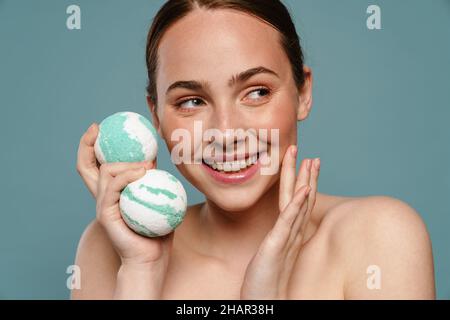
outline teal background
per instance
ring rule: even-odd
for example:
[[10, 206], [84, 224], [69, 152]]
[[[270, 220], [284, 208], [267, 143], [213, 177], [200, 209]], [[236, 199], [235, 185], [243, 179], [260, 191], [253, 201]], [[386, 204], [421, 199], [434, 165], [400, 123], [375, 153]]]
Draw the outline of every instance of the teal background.
[[[78, 240], [85, 227], [95, 216], [95, 203], [76, 172], [76, 153], [80, 137], [90, 124], [118, 111], [131, 110], [150, 117], [145, 101], [146, 74], [144, 57], [146, 36], [151, 20], [163, 1], [0, 0], [0, 64], [1, 150], [0, 299], [68, 299], [69, 291], [66, 287], [66, 268], [73, 263]], [[299, 126], [300, 158], [320, 156], [323, 162], [319, 192], [347, 196], [386, 195], [401, 199], [416, 209], [426, 222], [433, 241], [438, 299], [450, 299], [450, 203], [450, 148], [450, 1], [446, 0], [342, 1], [293, 0], [284, 2], [291, 10], [306, 53], [306, 62], [314, 71], [314, 105], [309, 118]], [[366, 9], [371, 3], [381, 6], [382, 30], [371, 31], [366, 28]], [[74, 3], [81, 7], [82, 30], [66, 29], [66, 7]], [[171, 162], [164, 142], [160, 141], [159, 166], [182, 178]], [[187, 189], [190, 204], [204, 200], [202, 195], [182, 179]]]

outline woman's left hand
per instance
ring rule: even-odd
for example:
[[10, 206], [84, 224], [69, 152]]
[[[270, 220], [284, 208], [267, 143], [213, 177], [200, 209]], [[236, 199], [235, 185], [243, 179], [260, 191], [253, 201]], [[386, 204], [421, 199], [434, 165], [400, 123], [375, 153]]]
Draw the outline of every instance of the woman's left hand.
[[297, 257], [303, 242], [304, 235], [309, 218], [314, 206], [315, 202], [320, 165], [320, 159], [304, 159], [300, 168], [298, 176], [296, 178], [296, 164], [297, 146], [291, 145], [288, 149], [283, 159], [280, 178], [279, 203], [280, 214], [274, 226], [264, 239], [255, 255], [247, 267], [240, 293], [241, 299], [288, 299], [288, 286]]

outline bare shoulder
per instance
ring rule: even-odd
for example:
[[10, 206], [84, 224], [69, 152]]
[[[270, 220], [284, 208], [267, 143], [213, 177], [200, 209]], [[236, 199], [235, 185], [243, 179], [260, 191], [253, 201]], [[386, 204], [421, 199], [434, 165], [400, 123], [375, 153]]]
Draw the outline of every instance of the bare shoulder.
[[[333, 236], [339, 236], [351, 230], [353, 234], [368, 235], [368, 233], [374, 232], [379, 236], [403, 236], [399, 231], [414, 230], [419, 232], [409, 235], [415, 237], [429, 237], [423, 220], [415, 209], [405, 202], [396, 198], [387, 196], [368, 196], [366, 197], [354, 197], [350, 198], [342, 197], [334, 197], [341, 199], [328, 209], [323, 216], [323, 225], [327, 227], [333, 227]], [[393, 230], [395, 234], [390, 234]]]
[[[404, 201], [388, 196], [370, 196], [354, 198], [342, 198], [324, 214], [318, 231], [326, 235], [331, 250], [341, 264], [345, 274], [344, 294], [346, 298], [414, 299], [414, 298], [425, 299], [435, 297], [433, 261], [430, 237], [424, 222], [417, 211]], [[379, 275], [380, 282], [370, 286], [371, 274]]]
[[110, 299], [113, 295], [117, 272], [120, 266], [120, 259], [116, 253], [103, 227], [94, 219], [85, 229], [81, 237], [78, 245], [75, 263], [79, 268], [80, 274], [81, 285], [79, 289], [72, 289], [71, 295], [71, 299]]

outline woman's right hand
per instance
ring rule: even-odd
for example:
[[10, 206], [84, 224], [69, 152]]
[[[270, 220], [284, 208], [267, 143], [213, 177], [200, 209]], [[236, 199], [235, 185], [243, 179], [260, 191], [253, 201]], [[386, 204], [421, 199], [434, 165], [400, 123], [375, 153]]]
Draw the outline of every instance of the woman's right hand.
[[[99, 128], [98, 124], [93, 123], [82, 136], [79, 143], [76, 168], [88, 189], [95, 199], [97, 196], [97, 190], [100, 171], [100, 165], [96, 158], [94, 150], [94, 145], [98, 134]], [[147, 169], [156, 168], [156, 158], [154, 162], [144, 162], [128, 163], [122, 162], [112, 163], [108, 166], [111, 167], [116, 171], [123, 169], [136, 169], [142, 167], [144, 164]]]
[[174, 232], [162, 237], [152, 238], [147, 238], [136, 233], [129, 228], [121, 217], [119, 206], [120, 193], [128, 184], [144, 176], [147, 169], [156, 168], [156, 161], [131, 163], [122, 162], [112, 163], [106, 163], [99, 166], [94, 153], [94, 145], [98, 132], [98, 125], [94, 123], [84, 134], [81, 138], [78, 151], [77, 170], [91, 193], [96, 199], [96, 218], [106, 231], [117, 253], [120, 257], [123, 265], [158, 265], [158, 269], [162, 266], [167, 267], [169, 255], [172, 244]]

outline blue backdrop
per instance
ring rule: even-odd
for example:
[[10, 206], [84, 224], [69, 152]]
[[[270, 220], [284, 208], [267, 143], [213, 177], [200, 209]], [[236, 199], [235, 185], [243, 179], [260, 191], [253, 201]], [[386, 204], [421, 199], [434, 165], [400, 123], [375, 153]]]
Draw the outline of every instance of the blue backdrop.
[[[95, 216], [95, 204], [76, 171], [76, 153], [80, 137], [90, 124], [118, 111], [131, 110], [150, 117], [145, 101], [146, 72], [144, 55], [146, 36], [151, 20], [163, 1], [136, 0], [131, 1], [0, 0], [0, 59], [1, 153], [0, 298], [45, 298], [68, 299], [69, 291], [66, 287], [66, 268], [73, 263], [78, 240], [85, 227]], [[450, 299], [450, 203], [450, 145], [450, 0], [353, 1], [293, 0], [283, 2], [290, 8], [303, 42], [307, 64], [312, 67], [314, 75], [314, 106], [309, 118], [300, 125], [300, 158], [320, 156], [323, 161], [319, 192], [347, 196], [386, 195], [398, 198], [412, 205], [425, 220], [433, 241], [438, 298]], [[202, 201], [204, 197], [183, 179], [171, 162], [164, 143], [160, 141], [159, 166], [180, 178], [187, 188], [190, 204]], [[369, 30], [366, 25], [367, 7], [376, 3], [381, 9], [382, 30]], [[71, 3], [81, 7], [81, 30], [68, 30], [66, 9]]]

